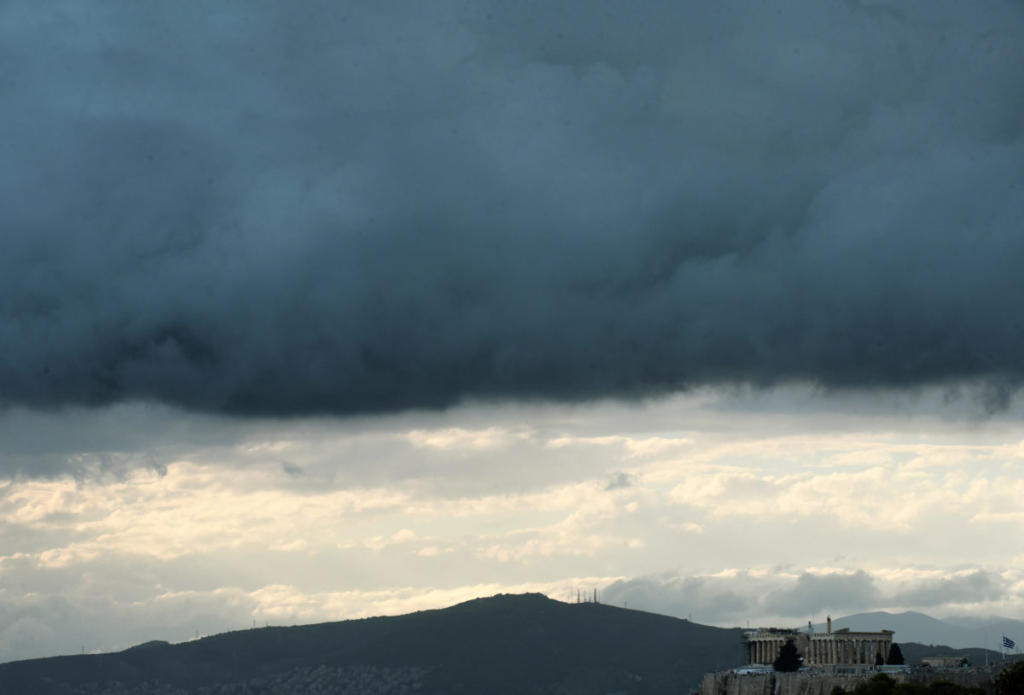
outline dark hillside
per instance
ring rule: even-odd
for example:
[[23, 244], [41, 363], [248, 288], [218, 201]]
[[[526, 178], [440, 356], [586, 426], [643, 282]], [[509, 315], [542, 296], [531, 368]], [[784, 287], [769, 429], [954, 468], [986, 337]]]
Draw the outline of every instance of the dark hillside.
[[1000, 652], [978, 648], [954, 648], [943, 645], [934, 645], [910, 642], [899, 644], [907, 664], [914, 665], [920, 664], [922, 658], [933, 656], [954, 656], [966, 658], [971, 665], [977, 666], [986, 664], [986, 651], [989, 663], [995, 664], [1001, 660]]
[[418, 693], [517, 693], [678, 693], [697, 683], [704, 672], [737, 665], [741, 658], [741, 631], [704, 626], [664, 616], [598, 604], [566, 604], [536, 594], [499, 596], [471, 601], [445, 609], [403, 615], [293, 627], [277, 627], [231, 632], [173, 646], [156, 642], [114, 654], [47, 658], [0, 665], [0, 694], [103, 692], [83, 684], [117, 681], [131, 687], [154, 680], [188, 693], [228, 683], [236, 684], [311, 667], [369, 667], [423, 673]]

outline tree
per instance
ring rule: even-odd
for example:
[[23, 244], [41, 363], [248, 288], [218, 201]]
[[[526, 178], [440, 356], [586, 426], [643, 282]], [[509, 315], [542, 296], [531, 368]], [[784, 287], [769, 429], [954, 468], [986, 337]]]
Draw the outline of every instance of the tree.
[[855, 687], [854, 691], [855, 695], [891, 695], [894, 691], [896, 687], [896, 681], [884, 673], [874, 675], [869, 681], [862, 681]]
[[874, 661], [875, 666], [880, 666], [884, 665], [884, 660], [880, 651], [876, 653], [875, 662]]
[[892, 643], [888, 656], [887, 663], [891, 665], [904, 665], [905, 661], [901, 649], [897, 643]]
[[773, 663], [773, 670], [780, 672], [795, 672], [800, 668], [802, 660], [798, 653], [797, 648], [793, 640], [789, 639], [782, 647], [778, 656]]
[[994, 682], [996, 695], [1019, 695], [1024, 692], [1024, 661], [1019, 661], [1009, 667], [1004, 669], [999, 673]]

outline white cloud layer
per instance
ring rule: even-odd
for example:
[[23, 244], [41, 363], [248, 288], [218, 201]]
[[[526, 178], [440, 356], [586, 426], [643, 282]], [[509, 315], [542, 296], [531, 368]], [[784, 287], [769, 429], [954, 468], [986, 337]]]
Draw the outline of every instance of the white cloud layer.
[[[15, 476], [0, 480], [0, 588], [5, 614], [0, 660], [81, 649], [109, 649], [152, 638], [180, 639], [262, 621], [306, 622], [438, 606], [475, 595], [533, 587], [561, 599], [600, 586], [607, 601], [726, 625], [771, 621], [801, 622], [825, 612], [916, 608], [935, 613], [1008, 614], [1024, 609], [1024, 554], [1021, 547], [1024, 450], [1016, 413], [981, 421], [950, 420], [941, 394], [924, 395], [912, 411], [882, 401], [878, 415], [857, 415], [855, 406], [821, 399], [822, 408], [804, 408], [814, 393], [795, 391], [770, 397], [707, 392], [643, 405], [523, 408], [480, 406], [427, 416], [383, 417], [367, 427], [329, 420], [206, 423], [165, 408], [150, 413], [166, 424], [182, 417], [199, 436], [181, 436], [155, 465], [77, 466], [69, 473], [38, 477]], [[104, 448], [77, 447], [82, 458], [96, 461], [117, 450], [129, 462], [136, 456], [112, 429]], [[110, 416], [146, 424], [146, 406], [130, 416], [124, 406]], [[220, 428], [216, 439], [201, 433]]]

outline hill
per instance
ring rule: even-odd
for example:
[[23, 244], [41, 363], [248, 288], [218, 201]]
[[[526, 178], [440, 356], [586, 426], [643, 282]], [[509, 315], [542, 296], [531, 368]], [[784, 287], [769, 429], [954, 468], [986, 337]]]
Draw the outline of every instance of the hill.
[[[921, 613], [911, 611], [899, 613], [878, 611], [847, 616], [833, 620], [833, 629], [848, 628], [855, 630], [873, 631], [883, 629], [893, 629], [898, 642], [916, 642], [924, 644], [945, 645], [955, 648], [986, 648], [998, 650], [1002, 634], [1007, 635], [1016, 640], [1018, 635], [1024, 639], [1024, 621], [996, 618], [985, 619], [977, 618], [952, 618], [940, 620]], [[824, 624], [815, 625], [817, 631], [824, 631]]]
[[590, 693], [654, 694], [683, 692], [696, 684], [705, 672], [738, 665], [742, 660], [741, 631], [704, 626], [675, 618], [600, 604], [566, 604], [538, 594], [493, 596], [442, 609], [397, 616], [289, 627], [272, 627], [226, 633], [180, 644], [153, 643], [111, 654], [56, 657], [0, 664], [0, 695], [101, 693], [108, 692], [166, 693], [307, 692], [326, 686], [329, 692], [453, 694], [463, 693], [584, 695]]
[[1000, 662], [1002, 657], [999, 652], [977, 648], [955, 648], [943, 645], [922, 644], [913, 642], [899, 642], [906, 664], [920, 664], [923, 658], [933, 656], [954, 656], [967, 659], [971, 665], [978, 666], [988, 663], [995, 664]]

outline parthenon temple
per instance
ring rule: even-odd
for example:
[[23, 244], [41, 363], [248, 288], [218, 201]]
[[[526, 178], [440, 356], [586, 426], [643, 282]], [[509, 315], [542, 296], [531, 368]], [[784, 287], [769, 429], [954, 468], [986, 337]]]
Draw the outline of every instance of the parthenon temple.
[[745, 632], [747, 666], [770, 666], [778, 656], [783, 644], [792, 639], [805, 666], [835, 669], [858, 669], [875, 665], [880, 655], [883, 662], [888, 658], [894, 632], [890, 630], [875, 632], [852, 632], [846, 628], [832, 631], [829, 617], [826, 633], [817, 633], [810, 629], [806, 632], [794, 630], [770, 628], [761, 628]]

